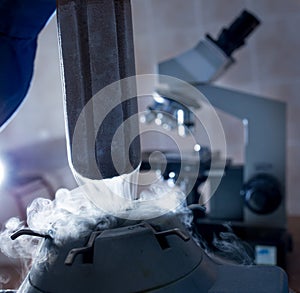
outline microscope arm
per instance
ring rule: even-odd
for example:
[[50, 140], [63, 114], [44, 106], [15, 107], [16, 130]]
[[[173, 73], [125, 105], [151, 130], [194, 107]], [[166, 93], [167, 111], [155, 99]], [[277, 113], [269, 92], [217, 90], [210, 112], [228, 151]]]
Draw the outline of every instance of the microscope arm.
[[[253, 174], [257, 172], [259, 168], [271, 168], [274, 175], [279, 178], [285, 178], [285, 153], [286, 127], [285, 123], [286, 119], [286, 106], [283, 102], [257, 96], [236, 91], [209, 85], [196, 85], [197, 89], [203, 94], [213, 106], [242, 120], [245, 128], [245, 142], [246, 148], [245, 153], [247, 164], [245, 171], [245, 179], [248, 180]], [[273, 162], [281, 162], [276, 164]]]

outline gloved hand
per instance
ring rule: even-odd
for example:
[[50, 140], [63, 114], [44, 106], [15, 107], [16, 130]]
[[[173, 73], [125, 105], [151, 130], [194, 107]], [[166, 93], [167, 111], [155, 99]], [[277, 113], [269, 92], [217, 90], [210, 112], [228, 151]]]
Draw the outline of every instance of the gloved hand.
[[37, 38], [39, 33], [45, 25], [56, 8], [56, 4], [55, 0], [0, 0], [0, 127], [3, 126], [17, 109], [25, 97], [28, 90], [33, 73], [34, 61], [37, 45]]

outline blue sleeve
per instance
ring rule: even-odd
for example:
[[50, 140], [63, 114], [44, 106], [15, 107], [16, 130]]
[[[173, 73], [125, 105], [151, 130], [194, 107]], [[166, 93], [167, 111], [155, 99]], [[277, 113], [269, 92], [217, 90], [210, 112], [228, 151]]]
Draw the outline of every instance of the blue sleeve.
[[17, 109], [25, 97], [29, 88], [31, 79], [33, 74], [34, 61], [37, 44], [37, 36], [55, 10], [56, 5], [55, 0], [0, 0], [0, 127], [6, 122]]

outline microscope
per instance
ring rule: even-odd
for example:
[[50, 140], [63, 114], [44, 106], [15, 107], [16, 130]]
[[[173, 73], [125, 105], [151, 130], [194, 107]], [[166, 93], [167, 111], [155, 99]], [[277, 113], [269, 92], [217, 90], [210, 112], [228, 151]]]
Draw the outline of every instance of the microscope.
[[[285, 255], [291, 246], [291, 238], [287, 232], [285, 196], [286, 182], [285, 178], [286, 164], [286, 106], [284, 102], [273, 100], [267, 98], [215, 86], [211, 84], [234, 63], [232, 53], [245, 44], [245, 40], [260, 23], [258, 19], [248, 11], [243, 11], [239, 17], [227, 28], [222, 30], [217, 40], [208, 35], [194, 48], [180, 55], [159, 64], [159, 74], [174, 77], [185, 81], [198, 89], [207, 99], [212, 106], [240, 120], [243, 126], [244, 134], [244, 164], [236, 166], [230, 163], [230, 157], [226, 164], [224, 174], [209, 178], [211, 186], [218, 185], [214, 194], [208, 201], [209, 210], [206, 215], [199, 215], [195, 217], [195, 222], [207, 239], [213, 240], [212, 231], [218, 232], [223, 231], [222, 225], [226, 222], [230, 224], [236, 234], [250, 243], [254, 251], [254, 257], [257, 263], [285, 266]], [[194, 132], [195, 121], [193, 112], [201, 107], [201, 101], [189, 96], [185, 88], [175, 83], [169, 84], [158, 84], [157, 89], [160, 99], [155, 98], [153, 104], [149, 106], [144, 120], [150, 123], [151, 117], [161, 112], [168, 113], [176, 120], [178, 111], [184, 111], [184, 126]], [[200, 194], [195, 192], [207, 178], [205, 169], [211, 161], [203, 160], [202, 167], [199, 171], [199, 179], [193, 191], [188, 199], [190, 204], [199, 204]], [[165, 173], [166, 180], [169, 175]], [[179, 163], [177, 169], [181, 167]]]

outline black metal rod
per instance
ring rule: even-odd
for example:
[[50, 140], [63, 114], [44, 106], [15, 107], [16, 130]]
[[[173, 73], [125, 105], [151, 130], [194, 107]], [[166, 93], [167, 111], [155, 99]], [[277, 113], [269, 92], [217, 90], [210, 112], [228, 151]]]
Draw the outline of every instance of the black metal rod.
[[52, 239], [52, 237], [50, 235], [46, 234], [42, 234], [38, 232], [36, 232], [30, 229], [22, 229], [15, 232], [11, 235], [11, 239], [14, 240], [21, 236], [25, 235], [34, 236], [47, 239]]

